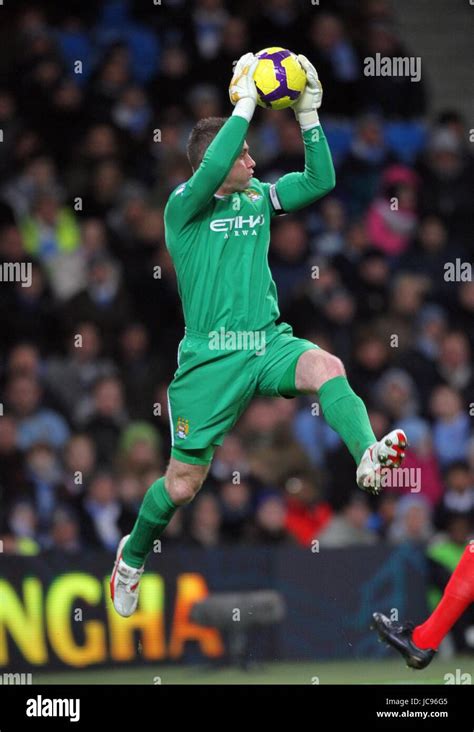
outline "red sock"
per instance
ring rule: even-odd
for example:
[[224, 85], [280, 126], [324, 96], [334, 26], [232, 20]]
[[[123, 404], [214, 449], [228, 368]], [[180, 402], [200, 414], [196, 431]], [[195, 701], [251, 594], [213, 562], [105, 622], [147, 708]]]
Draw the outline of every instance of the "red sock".
[[474, 601], [474, 544], [469, 544], [466, 548], [450, 579], [447, 584], [440, 602], [427, 620], [415, 628], [412, 636], [415, 644], [422, 649], [436, 649], [470, 603]]

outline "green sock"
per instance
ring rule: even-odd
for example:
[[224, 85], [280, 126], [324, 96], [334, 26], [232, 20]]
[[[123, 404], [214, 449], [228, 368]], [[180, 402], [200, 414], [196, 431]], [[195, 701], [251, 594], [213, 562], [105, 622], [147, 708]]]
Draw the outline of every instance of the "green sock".
[[351, 388], [346, 377], [341, 375], [330, 379], [323, 384], [318, 393], [319, 398], [324, 417], [328, 423], [340, 436], [348, 448], [358, 465], [361, 458], [367, 447], [377, 441], [372, 429], [364, 402]]
[[123, 559], [130, 567], [139, 568], [145, 563], [146, 558], [152, 549], [154, 541], [161, 535], [178, 507], [171, 499], [165, 486], [165, 480], [163, 476], [153, 483], [145, 495], [136, 521], [130, 536], [123, 549]]

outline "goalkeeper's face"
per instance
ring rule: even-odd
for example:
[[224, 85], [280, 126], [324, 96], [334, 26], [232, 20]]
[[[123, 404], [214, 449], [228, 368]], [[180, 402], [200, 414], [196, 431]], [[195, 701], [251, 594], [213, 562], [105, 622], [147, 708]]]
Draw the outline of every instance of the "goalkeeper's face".
[[235, 161], [227, 177], [222, 185], [221, 190], [226, 194], [245, 190], [248, 186], [250, 178], [254, 175], [255, 162], [249, 153], [249, 145], [245, 142], [239, 155]]

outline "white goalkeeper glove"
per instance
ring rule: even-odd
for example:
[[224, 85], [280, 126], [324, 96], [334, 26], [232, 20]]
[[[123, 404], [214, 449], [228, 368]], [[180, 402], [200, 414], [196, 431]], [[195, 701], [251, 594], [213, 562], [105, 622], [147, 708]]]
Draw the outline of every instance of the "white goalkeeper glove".
[[253, 53], [249, 52], [241, 57], [238, 61], [235, 67], [233, 76], [229, 86], [229, 95], [231, 103], [235, 106], [233, 114], [243, 117], [250, 122], [256, 107], [258, 94], [253, 77], [259, 60]]
[[319, 80], [317, 72], [315, 68], [305, 56], [300, 54], [297, 58], [306, 74], [307, 82], [304, 90], [293, 106], [294, 113], [303, 131], [319, 124], [319, 117], [317, 111], [321, 105], [323, 92], [321, 83]]

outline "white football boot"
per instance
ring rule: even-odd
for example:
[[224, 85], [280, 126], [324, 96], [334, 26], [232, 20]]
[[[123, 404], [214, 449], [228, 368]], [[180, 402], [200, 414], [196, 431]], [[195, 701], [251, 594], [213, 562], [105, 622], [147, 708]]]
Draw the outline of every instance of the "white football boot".
[[130, 535], [126, 535], [121, 540], [117, 548], [116, 559], [112, 575], [110, 581], [110, 587], [111, 597], [116, 611], [123, 617], [128, 617], [132, 615], [136, 609], [138, 601], [139, 589], [139, 583], [144, 570], [144, 566], [138, 569], [131, 567], [124, 562], [122, 558], [123, 549]]
[[405, 454], [404, 450], [407, 444], [407, 438], [405, 432], [400, 429], [395, 429], [389, 433], [380, 440], [367, 448], [364, 453], [357, 469], [356, 478], [358, 486], [362, 489], [375, 495], [381, 492], [382, 485], [382, 470], [385, 468], [396, 468], [400, 466]]

